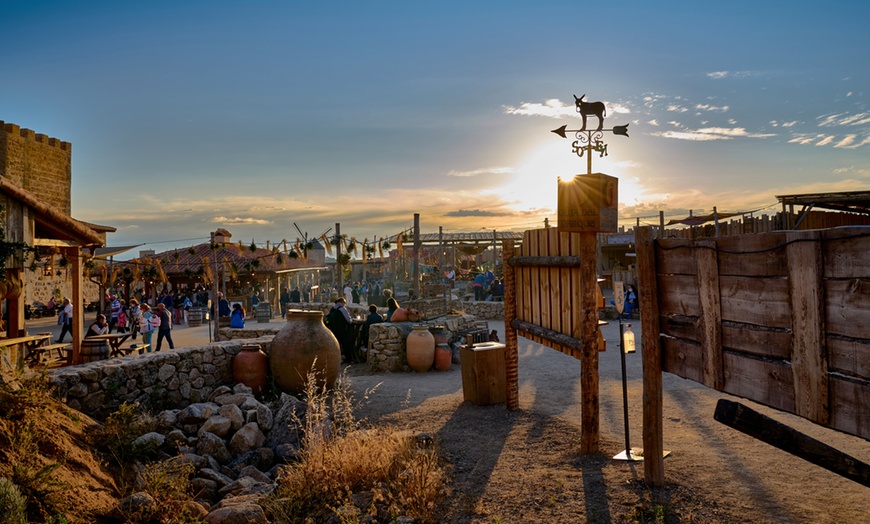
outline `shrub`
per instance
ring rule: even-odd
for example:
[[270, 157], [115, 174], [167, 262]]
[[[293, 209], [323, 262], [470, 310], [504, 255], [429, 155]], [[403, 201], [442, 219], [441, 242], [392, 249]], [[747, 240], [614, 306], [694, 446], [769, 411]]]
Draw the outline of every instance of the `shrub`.
[[377, 515], [376, 503], [386, 508], [393, 515], [409, 515], [424, 523], [431, 518], [437, 503], [446, 493], [446, 477], [435, 445], [421, 449], [413, 437], [393, 427], [367, 428], [353, 417], [353, 402], [346, 377], [342, 376], [331, 393], [313, 386], [318, 382], [309, 374], [305, 395], [308, 405], [304, 421], [297, 421], [304, 430], [299, 462], [282, 469], [278, 487], [269, 502], [268, 510], [275, 523], [302, 523], [311, 518], [326, 518], [329, 512], [356, 521], [357, 509], [349, 502], [354, 493], [369, 492], [373, 494], [371, 507], [359, 509], [371, 515]]
[[26, 507], [26, 500], [16, 485], [10, 480], [4, 477], [0, 477], [0, 524], [26, 524], [26, 519], [25, 515]]

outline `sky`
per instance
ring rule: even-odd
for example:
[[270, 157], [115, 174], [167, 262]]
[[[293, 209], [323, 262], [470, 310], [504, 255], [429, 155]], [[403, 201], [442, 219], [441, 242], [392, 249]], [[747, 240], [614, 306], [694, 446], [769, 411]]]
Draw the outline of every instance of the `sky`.
[[586, 160], [572, 153], [573, 134], [564, 139], [549, 131], [562, 126], [581, 127], [573, 97], [605, 102], [605, 129], [628, 123], [630, 137], [605, 134], [608, 156], [593, 155], [593, 170], [619, 178], [620, 225], [657, 224], [660, 210], [668, 219], [709, 212], [778, 211], [776, 196], [808, 192], [867, 190], [870, 183], [870, 1], [645, 2], [495, 1], [346, 1], [312, 2], [252, 0], [97, 1], [1, 0], [0, 9], [0, 119], [72, 143], [72, 215], [79, 220], [118, 228], [108, 236], [108, 246], [136, 245], [159, 252], [203, 242], [220, 226], [246, 244], [296, 240], [298, 227], [311, 237], [335, 230], [360, 240], [386, 237], [410, 228], [419, 212], [422, 232], [522, 231], [556, 223], [557, 180], [586, 172]]

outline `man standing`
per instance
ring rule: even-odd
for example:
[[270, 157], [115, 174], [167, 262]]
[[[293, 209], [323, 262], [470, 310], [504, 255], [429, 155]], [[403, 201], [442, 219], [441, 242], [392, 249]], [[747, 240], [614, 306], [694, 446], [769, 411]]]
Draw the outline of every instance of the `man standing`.
[[118, 320], [118, 316], [121, 310], [121, 305], [120, 301], [117, 297], [117, 295], [114, 295], [110, 297], [111, 299], [111, 318], [109, 322], [108, 328], [108, 332], [111, 333], [113, 328], [117, 325]]
[[326, 325], [332, 332], [340, 344], [341, 352], [344, 357], [345, 363], [355, 363], [356, 359], [354, 354], [353, 341], [351, 340], [353, 333], [351, 328], [352, 322], [349, 312], [345, 306], [347, 301], [344, 297], [340, 297], [335, 302], [333, 307], [330, 311], [325, 320]]
[[280, 302], [282, 319], [286, 316], [286, 312], [289, 304], [291, 300], [290, 297], [289, 289], [286, 285], [282, 290], [280, 296]]
[[171, 337], [172, 321], [171, 314], [164, 303], [162, 302], [158, 304], [156, 313], [160, 320], [158, 331], [158, 334], [156, 351], [161, 351], [162, 342], [164, 338], [167, 340], [170, 349], [174, 349], [174, 344]]

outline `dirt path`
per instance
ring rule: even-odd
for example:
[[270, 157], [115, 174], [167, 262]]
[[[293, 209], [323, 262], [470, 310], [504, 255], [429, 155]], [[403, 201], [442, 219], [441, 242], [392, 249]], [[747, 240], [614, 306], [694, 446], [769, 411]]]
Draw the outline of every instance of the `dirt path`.
[[[569, 523], [598, 522], [637, 522], [652, 505], [643, 483], [643, 466], [610, 459], [624, 448], [621, 373], [617, 347], [618, 328], [614, 323], [604, 327], [609, 349], [600, 355], [600, 409], [601, 453], [592, 457], [578, 454], [580, 408], [580, 361], [520, 338], [520, 411], [508, 412], [503, 405], [480, 407], [463, 402], [459, 366], [447, 372], [368, 374], [360, 367], [351, 370], [352, 383], [357, 395], [379, 383], [379, 387], [359, 412], [360, 416], [433, 434], [453, 467], [454, 492], [443, 508], [447, 521], [461, 523], [526, 522]], [[809, 422], [665, 373], [664, 380], [664, 446], [673, 453], [665, 461], [667, 522], [849, 523], [870, 522], [870, 489], [813, 465], [720, 424], [711, 418], [719, 398], [734, 399], [865, 462], [870, 462], [870, 442], [816, 426]], [[631, 445], [642, 448], [641, 407], [641, 357], [639, 352], [627, 356]], [[491, 327], [503, 335], [503, 322], [491, 322]]]

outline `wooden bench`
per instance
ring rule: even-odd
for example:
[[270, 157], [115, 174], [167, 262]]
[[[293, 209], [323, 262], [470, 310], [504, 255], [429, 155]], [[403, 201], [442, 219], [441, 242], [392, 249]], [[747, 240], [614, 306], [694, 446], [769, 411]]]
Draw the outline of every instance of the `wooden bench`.
[[58, 343], [42, 346], [38, 349], [42, 350], [46, 353], [50, 354], [53, 350], [57, 350], [58, 360], [67, 360], [67, 355], [69, 351], [71, 351], [72, 347], [71, 343]]
[[150, 344], [134, 344], [129, 347], [122, 349], [126, 355], [130, 355], [132, 352], [136, 351], [140, 354], [144, 354], [146, 352], [150, 350]]

